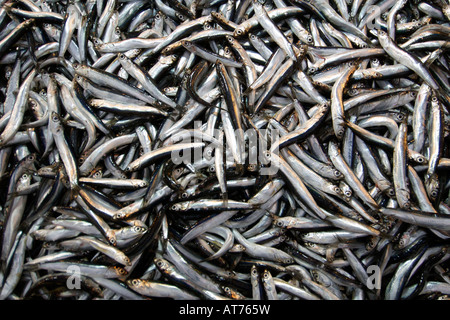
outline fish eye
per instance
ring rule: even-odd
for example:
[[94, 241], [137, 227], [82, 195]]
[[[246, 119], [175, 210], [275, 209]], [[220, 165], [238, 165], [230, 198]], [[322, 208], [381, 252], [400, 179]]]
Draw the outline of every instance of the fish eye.
[[121, 275], [126, 275], [128, 272], [124, 269], [120, 267], [115, 266], [114, 269]]
[[368, 241], [367, 246], [368, 249], [374, 248], [375, 244], [375, 241], [372, 239]]
[[356, 89], [351, 89], [347, 92], [350, 93], [348, 94], [352, 96], [357, 94], [358, 92], [358, 90]]
[[207, 150], [206, 148], [206, 156], [211, 157], [213, 152], [212, 149], [208, 148]]
[[138, 286], [140, 282], [138, 279], [133, 279], [131, 282], [132, 285], [134, 286]]
[[162, 260], [158, 260], [156, 263], [157, 266], [159, 267], [163, 267], [164, 266], [164, 262]]

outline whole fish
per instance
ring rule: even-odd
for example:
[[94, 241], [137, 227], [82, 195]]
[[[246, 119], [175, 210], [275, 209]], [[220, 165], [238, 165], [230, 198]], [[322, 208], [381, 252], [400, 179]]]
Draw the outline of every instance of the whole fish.
[[[450, 95], [448, 43], [450, 8], [448, 1], [415, 2], [388, 0], [239, 0], [127, 0], [39, 1], [0, 1], [0, 187], [0, 300], [288, 300], [297, 305], [296, 300], [405, 300], [448, 299], [450, 279], [448, 273], [450, 234]], [[181, 310], [169, 307], [165, 313]]]

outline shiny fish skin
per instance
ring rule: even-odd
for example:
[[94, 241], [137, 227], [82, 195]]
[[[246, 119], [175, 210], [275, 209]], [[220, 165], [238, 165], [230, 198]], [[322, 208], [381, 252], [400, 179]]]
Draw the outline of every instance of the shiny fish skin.
[[[450, 234], [450, 96], [448, 43], [450, 8], [447, 1], [415, 2], [388, 0], [158, 0], [154, 1], [128, 0], [48, 1], [0, 1], [0, 300], [267, 300], [287, 300], [297, 304], [297, 300], [411, 300], [448, 299], [450, 279], [448, 273]], [[73, 290], [68, 283], [78, 276], [80, 287]]]
[[432, 76], [427, 70], [420, 60], [413, 56], [408, 54], [396, 45], [389, 37], [384, 31], [379, 31], [378, 38], [381, 44], [385, 50], [393, 59], [400, 60], [409, 68], [413, 70], [421, 77], [426, 81], [428, 85], [435, 90], [439, 90], [439, 86], [436, 82]]
[[407, 209], [411, 207], [410, 200], [410, 195], [409, 188], [407, 184], [407, 159], [406, 155], [407, 143], [407, 128], [406, 123], [401, 123], [399, 128], [399, 132], [396, 138], [394, 147], [393, 156], [393, 179], [395, 192], [397, 201], [400, 207]]
[[176, 286], [157, 282], [152, 282], [147, 280], [141, 279], [134, 279], [126, 281], [132, 290], [133, 290], [144, 296], [152, 297], [171, 298], [177, 300], [200, 300], [197, 296], [191, 294], [183, 290]]
[[259, 23], [263, 28], [271, 37], [282, 49], [290, 59], [297, 62], [297, 58], [293, 48], [284, 35], [278, 28], [271, 20], [264, 8], [258, 1], [253, 1], [252, 4], [257, 19]]

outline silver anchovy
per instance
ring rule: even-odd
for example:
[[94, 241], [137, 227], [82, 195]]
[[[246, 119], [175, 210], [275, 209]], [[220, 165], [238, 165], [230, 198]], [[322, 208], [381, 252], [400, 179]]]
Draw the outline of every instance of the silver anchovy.
[[[448, 40], [450, 11], [448, 1], [412, 3], [392, 0], [239, 0], [140, 0], [38, 1], [0, 1], [0, 69], [0, 177], [4, 187], [0, 202], [0, 300], [291, 300], [413, 300], [448, 299], [450, 278], [447, 271], [450, 234], [450, 157], [447, 145], [450, 133]], [[168, 308], [165, 313], [182, 309]]]

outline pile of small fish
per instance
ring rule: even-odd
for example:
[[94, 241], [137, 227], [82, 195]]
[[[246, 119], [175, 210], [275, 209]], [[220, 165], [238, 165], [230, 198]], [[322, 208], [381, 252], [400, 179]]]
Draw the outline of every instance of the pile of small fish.
[[0, 299], [160, 299], [349, 300], [447, 299], [450, 292], [449, 255], [450, 233], [449, 67], [450, 1], [390, 0], [90, 0], [84, 1], [2, 0], [0, 14], [1, 117], [0, 121], [1, 235]]

